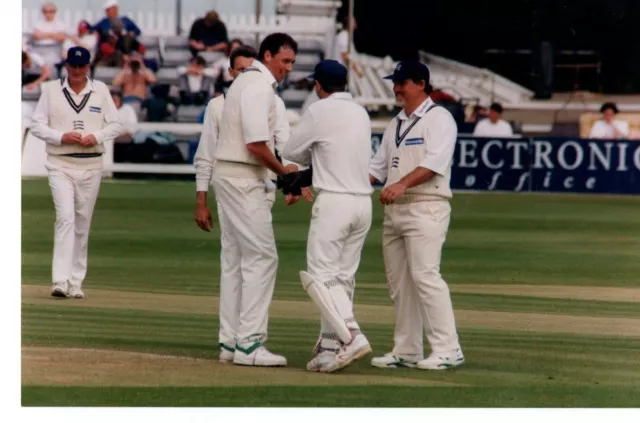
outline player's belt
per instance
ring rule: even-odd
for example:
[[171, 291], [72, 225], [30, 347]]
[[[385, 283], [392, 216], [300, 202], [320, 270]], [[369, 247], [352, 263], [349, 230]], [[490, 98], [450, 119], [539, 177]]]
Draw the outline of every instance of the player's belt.
[[61, 156], [67, 157], [80, 158], [93, 158], [102, 156], [102, 153], [73, 153], [69, 154], [62, 154]]
[[404, 194], [397, 198], [394, 202], [394, 204], [408, 204], [429, 201], [447, 201], [446, 198], [434, 195], [424, 194]]

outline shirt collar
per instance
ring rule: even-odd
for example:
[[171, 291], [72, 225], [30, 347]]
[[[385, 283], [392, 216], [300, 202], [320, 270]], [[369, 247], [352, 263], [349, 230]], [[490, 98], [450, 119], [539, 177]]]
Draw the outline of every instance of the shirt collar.
[[252, 67], [258, 69], [267, 79], [274, 89], [278, 86], [278, 83], [273, 75], [269, 69], [262, 63], [259, 60], [255, 59], [254, 60], [251, 66]]
[[351, 94], [347, 92], [336, 92], [331, 94], [326, 98], [338, 99], [341, 100], [353, 100], [353, 98]]
[[[434, 104], [434, 103], [429, 96], [427, 99], [420, 104], [412, 114], [411, 116], [423, 117], [426, 113], [426, 112], [431, 105]], [[401, 120], [406, 120], [411, 118], [406, 115], [406, 113], [404, 109], [398, 114], [398, 118]]]
[[[93, 81], [89, 78], [87, 76], [87, 83], [85, 87], [78, 95], [84, 95], [89, 93], [90, 92], [95, 91]], [[69, 85], [68, 78], [64, 78], [63, 81], [62, 86], [63, 90], [65, 88], [71, 92], [69, 93], [75, 94], [75, 93], [71, 88]]]

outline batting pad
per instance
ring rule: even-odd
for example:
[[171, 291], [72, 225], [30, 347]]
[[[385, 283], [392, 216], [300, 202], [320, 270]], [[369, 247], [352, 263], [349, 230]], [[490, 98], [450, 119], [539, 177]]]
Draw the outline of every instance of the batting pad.
[[339, 314], [329, 291], [324, 285], [315, 281], [311, 275], [304, 271], [300, 271], [300, 278], [304, 288], [322, 315], [336, 332], [343, 343], [348, 344], [352, 338], [351, 333], [344, 320]]

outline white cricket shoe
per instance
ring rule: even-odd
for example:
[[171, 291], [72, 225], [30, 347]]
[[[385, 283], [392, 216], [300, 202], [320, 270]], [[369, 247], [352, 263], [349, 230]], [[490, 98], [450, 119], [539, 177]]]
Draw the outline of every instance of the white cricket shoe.
[[319, 353], [318, 353], [308, 362], [307, 366], [307, 370], [317, 372], [324, 371], [324, 368], [328, 367], [335, 361], [336, 357], [336, 352], [332, 350], [325, 350]]
[[219, 360], [220, 363], [230, 363], [234, 361], [235, 354], [235, 350], [230, 350], [226, 348], [229, 348], [225, 346], [220, 349]]
[[425, 370], [446, 370], [461, 365], [465, 362], [461, 349], [458, 349], [443, 353], [433, 353], [426, 359], [418, 362], [417, 368]]
[[271, 353], [265, 347], [260, 344], [255, 344], [247, 349], [236, 346], [233, 361], [236, 365], [255, 366], [276, 367], [288, 365], [285, 357]]
[[84, 293], [80, 287], [76, 285], [70, 285], [70, 289], [69, 290], [68, 295], [70, 298], [79, 299], [83, 299], [85, 298]]
[[66, 298], [68, 295], [68, 283], [66, 282], [56, 282], [52, 283], [51, 296], [55, 297]]
[[346, 367], [356, 360], [359, 359], [372, 352], [371, 347], [366, 337], [362, 333], [356, 335], [350, 343], [341, 347], [335, 356], [335, 360], [329, 365], [322, 369], [323, 372], [335, 372]]
[[388, 353], [381, 357], [376, 357], [372, 359], [371, 364], [372, 366], [380, 368], [415, 368], [421, 357], [417, 356], [409, 355], [400, 355], [392, 353]]

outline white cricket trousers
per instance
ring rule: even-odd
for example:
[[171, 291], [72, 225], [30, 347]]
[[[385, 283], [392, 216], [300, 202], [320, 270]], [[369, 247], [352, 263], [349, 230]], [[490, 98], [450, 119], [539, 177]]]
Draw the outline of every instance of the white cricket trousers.
[[240, 258], [241, 256], [239, 246], [231, 235], [232, 228], [218, 201], [217, 206], [218, 219], [220, 228], [220, 238], [221, 243], [220, 258], [220, 293], [219, 298], [220, 302], [219, 315], [220, 320], [219, 337], [219, 343], [221, 347], [231, 351], [235, 348], [240, 306], [240, 294], [242, 283], [241, 262]]
[[72, 285], [81, 287], [86, 275], [87, 270], [88, 240], [93, 211], [99, 191], [101, 180], [101, 170], [81, 170], [63, 167], [49, 163], [45, 166], [48, 171], [48, 177], [56, 212], [56, 218], [54, 230], [54, 241], [52, 275], [52, 282], [68, 282]]
[[[313, 206], [307, 246], [307, 271], [317, 282], [325, 284], [330, 290], [336, 290], [332, 296], [339, 313], [349, 329], [359, 329], [353, 310], [353, 299], [355, 287], [355, 276], [359, 266], [366, 236], [371, 226], [372, 214], [372, 204], [370, 195], [358, 195], [320, 191]], [[321, 330], [322, 346], [326, 348], [337, 348], [339, 339], [336, 332], [324, 317], [321, 317]]]
[[394, 354], [423, 356], [423, 331], [434, 353], [449, 351], [460, 348], [449, 289], [440, 272], [441, 251], [445, 240], [449, 224], [451, 208], [448, 200], [427, 201], [404, 204], [393, 204], [385, 206], [383, 229], [383, 254], [389, 291], [394, 304], [395, 317]]
[[268, 312], [274, 289], [278, 262], [278, 258], [272, 224], [271, 207], [273, 203], [267, 199], [266, 186], [264, 180], [216, 176], [213, 181], [220, 214], [221, 239], [223, 252], [223, 268], [221, 276], [221, 327], [220, 342], [231, 347], [234, 341], [240, 347], [247, 348], [255, 343], [265, 343], [267, 339]]

